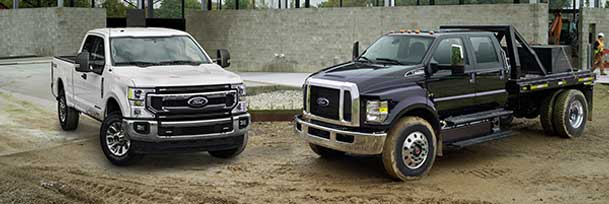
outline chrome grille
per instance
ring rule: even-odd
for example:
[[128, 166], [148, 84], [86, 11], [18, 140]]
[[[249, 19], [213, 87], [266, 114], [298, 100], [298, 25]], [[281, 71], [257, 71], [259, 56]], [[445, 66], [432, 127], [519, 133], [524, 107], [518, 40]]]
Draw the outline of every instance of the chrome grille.
[[[234, 108], [237, 103], [237, 90], [227, 90], [225, 91], [220, 91], [197, 93], [182, 93], [160, 94], [156, 93], [147, 95], [147, 109], [152, 112], [158, 115], [177, 115], [184, 114], [182, 115], [204, 114], [229, 112]], [[188, 101], [195, 97], [204, 97], [207, 102], [204, 106], [198, 107], [192, 106], [188, 104]]]
[[[306, 91], [305, 96], [304, 115], [308, 118], [332, 124], [355, 127], [359, 126], [359, 116], [360, 112], [359, 107], [360, 102], [359, 97], [359, 91], [356, 84], [349, 82], [343, 82], [311, 78], [306, 81], [305, 86]], [[324, 100], [327, 100], [328, 104], [325, 104]]]

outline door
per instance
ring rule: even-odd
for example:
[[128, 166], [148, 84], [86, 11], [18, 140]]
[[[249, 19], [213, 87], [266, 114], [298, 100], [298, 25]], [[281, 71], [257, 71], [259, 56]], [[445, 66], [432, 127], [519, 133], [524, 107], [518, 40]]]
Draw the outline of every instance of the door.
[[478, 111], [492, 110], [504, 107], [507, 101], [508, 95], [506, 89], [507, 75], [501, 49], [497, 41], [492, 39], [495, 36], [487, 35], [474, 35], [468, 37], [468, 45], [471, 49], [474, 61], [474, 67], [476, 78], [476, 96], [475, 101]]
[[[470, 71], [472, 70], [468, 53], [461, 37], [451, 37], [440, 39], [433, 53], [430, 65], [432, 68], [431, 75], [427, 81], [427, 86], [435, 104], [441, 119], [451, 116], [463, 115], [472, 112], [471, 110], [474, 105], [475, 91], [475, 82], [470, 81]], [[460, 49], [463, 59], [460, 63], [452, 60], [455, 48]]]
[[105, 45], [102, 37], [94, 35], [89, 35], [86, 39], [82, 50], [90, 52], [90, 59], [89, 59], [92, 71], [87, 73], [81, 72], [76, 73], [78, 76], [74, 76], [75, 88], [75, 96], [80, 102], [81, 106], [81, 110], [90, 115], [100, 119], [102, 110], [101, 106], [103, 99], [101, 87], [102, 87], [103, 79], [102, 74], [105, 64]]

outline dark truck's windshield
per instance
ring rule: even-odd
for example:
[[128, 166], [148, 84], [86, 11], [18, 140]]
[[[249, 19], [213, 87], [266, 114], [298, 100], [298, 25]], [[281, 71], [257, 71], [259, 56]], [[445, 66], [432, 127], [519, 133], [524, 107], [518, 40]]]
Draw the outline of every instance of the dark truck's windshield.
[[423, 59], [433, 40], [432, 37], [405, 35], [390, 35], [388, 36], [383, 36], [368, 48], [365, 52], [358, 60], [361, 61], [365, 61], [374, 63], [387, 64], [409, 65], [420, 64]]
[[143, 67], [147, 66], [164, 65], [198, 65], [204, 63], [210, 63], [203, 53], [190, 37], [186, 36], [169, 36], [165, 37], [123, 37], [111, 38], [111, 53], [112, 61], [114, 66], [139, 66]]

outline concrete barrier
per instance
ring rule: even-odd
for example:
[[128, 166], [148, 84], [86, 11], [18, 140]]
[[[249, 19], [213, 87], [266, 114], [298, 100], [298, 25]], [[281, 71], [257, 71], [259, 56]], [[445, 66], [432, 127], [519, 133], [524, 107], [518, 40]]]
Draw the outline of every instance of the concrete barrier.
[[79, 46], [86, 32], [91, 29], [98, 28], [102, 28], [106, 26], [106, 14], [105, 9], [77, 8], [67, 8], [37, 8], [0, 10], [0, 52], [0, 58], [22, 56], [43, 56], [66, 55], [74, 55]]
[[289, 72], [313, 72], [330, 65], [350, 60], [352, 42], [360, 40], [363, 49], [381, 35], [392, 30], [421, 28], [425, 30], [436, 29], [441, 25], [450, 24], [513, 24], [529, 41], [546, 45], [548, 32], [548, 4], [489, 4], [487, 5], [453, 5], [386, 7], [313, 8], [308, 9], [268, 10], [226, 10], [206, 12], [196, 11], [189, 11], [186, 16], [186, 28], [210, 53], [217, 48], [227, 48], [231, 51], [232, 59], [231, 69], [236, 71]]

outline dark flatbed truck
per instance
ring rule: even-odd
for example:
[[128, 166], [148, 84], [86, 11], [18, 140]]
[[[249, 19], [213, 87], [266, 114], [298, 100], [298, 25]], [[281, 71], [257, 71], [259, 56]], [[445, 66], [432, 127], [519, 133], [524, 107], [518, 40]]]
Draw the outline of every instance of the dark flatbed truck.
[[456, 25], [452, 26], [442, 26], [438, 32], [401, 31], [388, 33], [380, 38], [360, 55], [358, 42], [354, 44], [353, 61], [329, 67], [311, 75], [304, 83], [304, 104], [303, 113], [295, 118], [295, 132], [307, 141], [313, 151], [322, 157], [336, 157], [346, 153], [368, 155], [381, 155], [387, 173], [394, 178], [402, 180], [416, 179], [426, 174], [432, 166], [436, 156], [442, 156], [442, 150], [448, 146], [461, 147], [511, 136], [510, 125], [513, 117], [539, 118], [546, 134], [572, 138], [583, 135], [587, 119], [591, 120], [593, 88], [595, 76], [591, 71], [575, 68], [570, 64], [564, 48], [556, 46], [530, 46], [512, 25]]

